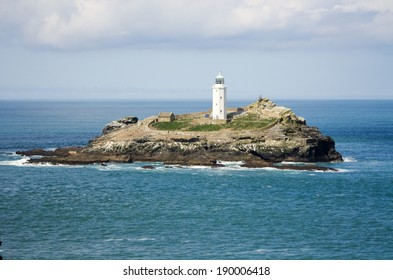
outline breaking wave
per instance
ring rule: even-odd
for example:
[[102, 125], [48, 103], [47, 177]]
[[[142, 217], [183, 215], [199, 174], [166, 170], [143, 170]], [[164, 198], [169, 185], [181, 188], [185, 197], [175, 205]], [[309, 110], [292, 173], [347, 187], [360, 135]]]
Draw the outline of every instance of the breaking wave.
[[343, 161], [346, 162], [358, 162], [356, 161], [358, 160], [353, 157], [343, 157]]
[[[202, 166], [197, 165], [193, 166], [183, 165], [168, 165], [158, 162], [137, 162], [129, 164], [130, 163], [109, 163], [105, 165], [98, 164], [82, 165], [69, 165], [45, 163], [29, 163], [29, 157], [23, 157], [19, 159], [6, 160], [0, 161], [0, 166], [35, 167], [56, 167], [85, 168], [93, 168], [103, 172], [120, 171], [143, 171], [147, 172], [158, 171], [164, 172], [162, 171], [198, 170], [202, 171], [210, 170], [214, 172], [237, 171], [247, 172], [255, 171], [282, 172], [291, 172], [295, 173], [304, 172], [315, 172], [319, 173], [332, 172], [337, 172], [342, 173], [351, 172], [351, 170], [340, 168], [337, 171], [307, 170], [278, 169], [273, 167], [249, 168], [242, 167], [243, 161], [218, 161], [217, 163], [224, 166], [213, 167], [211, 166]], [[292, 165], [299, 164], [301, 163], [289, 163], [285, 162], [285, 164]], [[9, 158], [15, 158], [14, 154]]]
[[14, 160], [0, 161], [0, 165], [7, 166], [23, 166], [28, 165], [28, 162], [29, 158], [27, 157], [22, 158], [17, 160]]

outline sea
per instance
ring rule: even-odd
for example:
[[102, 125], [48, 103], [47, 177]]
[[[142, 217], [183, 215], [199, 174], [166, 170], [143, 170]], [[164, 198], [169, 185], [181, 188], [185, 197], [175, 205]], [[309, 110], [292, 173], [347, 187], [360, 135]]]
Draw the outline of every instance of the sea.
[[[291, 108], [296, 114], [305, 118], [308, 125], [317, 126], [323, 134], [331, 136], [336, 141], [336, 148], [343, 156], [344, 162], [320, 164], [338, 169], [338, 172], [326, 172], [241, 168], [238, 162], [225, 162], [224, 168], [196, 167], [188, 166], [169, 168], [158, 162], [152, 163], [157, 169], [147, 170], [142, 168], [143, 163], [73, 166], [42, 164], [27, 164], [27, 158], [16, 155], [16, 151], [38, 148], [53, 149], [59, 147], [85, 145], [92, 139], [100, 135], [103, 127], [113, 120], [126, 116], [136, 116], [140, 119], [165, 111], [180, 113], [203, 111], [210, 109], [210, 101], [0, 101], [0, 239], [2, 243], [0, 254], [3, 259], [16, 260], [134, 260], [172, 260], [245, 259], [312, 260], [393, 259], [393, 100], [273, 100], [277, 104]], [[252, 100], [231, 101], [229, 106], [237, 107], [249, 104]]]

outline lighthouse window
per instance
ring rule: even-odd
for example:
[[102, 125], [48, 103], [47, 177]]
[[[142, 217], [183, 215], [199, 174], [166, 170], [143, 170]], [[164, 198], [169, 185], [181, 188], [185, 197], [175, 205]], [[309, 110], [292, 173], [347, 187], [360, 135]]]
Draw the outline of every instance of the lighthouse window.
[[219, 98], [222, 99], [222, 96]]
[[220, 110], [220, 113], [222, 113], [222, 110]]

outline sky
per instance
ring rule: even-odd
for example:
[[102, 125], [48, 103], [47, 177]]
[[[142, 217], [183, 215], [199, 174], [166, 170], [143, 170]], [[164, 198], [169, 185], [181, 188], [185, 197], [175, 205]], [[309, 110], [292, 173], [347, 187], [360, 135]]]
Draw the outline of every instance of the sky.
[[387, 0], [197, 0], [0, 0], [0, 99], [95, 99], [206, 100], [211, 98], [211, 87], [219, 70], [223, 72], [228, 92], [228, 99], [255, 99], [260, 96], [275, 99], [393, 99], [393, 0]]

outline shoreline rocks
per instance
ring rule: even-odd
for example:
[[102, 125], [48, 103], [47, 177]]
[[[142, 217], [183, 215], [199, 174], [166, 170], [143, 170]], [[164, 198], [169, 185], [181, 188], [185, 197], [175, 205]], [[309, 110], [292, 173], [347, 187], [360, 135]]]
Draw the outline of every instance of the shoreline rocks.
[[129, 163], [134, 161], [151, 162], [160, 162], [173, 165], [197, 165], [210, 166], [215, 168], [224, 167], [217, 161], [244, 161], [243, 167], [257, 168], [268, 167], [280, 169], [334, 171], [334, 169], [313, 165], [276, 165], [284, 161], [312, 163], [342, 161], [342, 155], [335, 150], [335, 142], [331, 137], [322, 135], [318, 128], [307, 126], [304, 119], [295, 115], [290, 109], [277, 106], [267, 99], [261, 99], [256, 102], [244, 108], [242, 114], [236, 116], [227, 124], [220, 125], [218, 131], [201, 130], [201, 128], [210, 128], [212, 124], [203, 124], [207, 121], [203, 112], [177, 116], [179, 122], [187, 120], [189, 129], [165, 130], [156, 129], [150, 125], [156, 118], [152, 117], [138, 122], [137, 117], [127, 117], [111, 123], [104, 127], [102, 135], [94, 139], [85, 147], [72, 147], [60, 148], [53, 151], [47, 151], [40, 149], [18, 152], [19, 155], [34, 156], [28, 161], [32, 163], [73, 164], [86, 164], [108, 162], [122, 162]]

